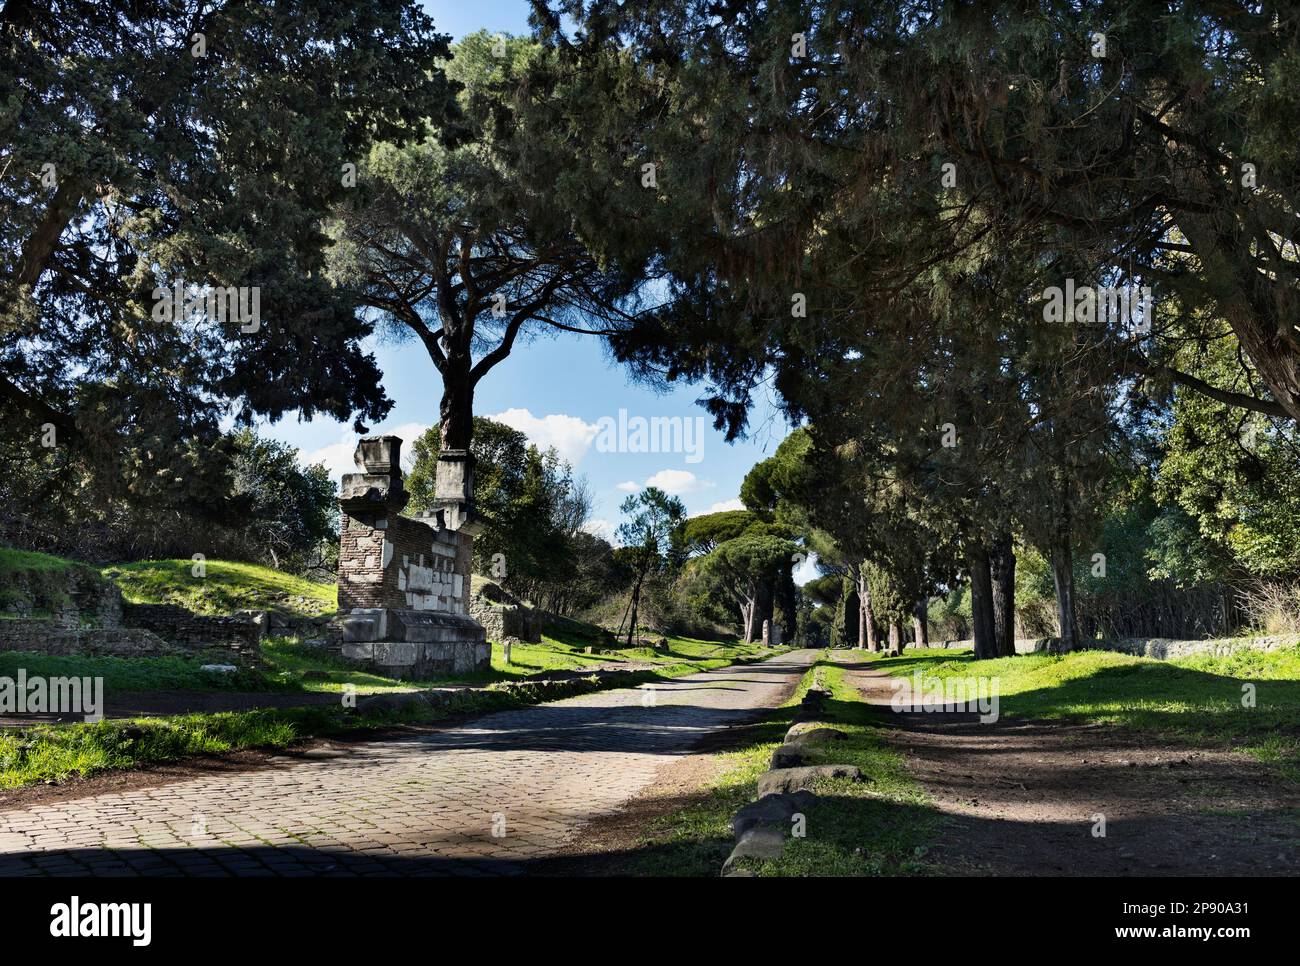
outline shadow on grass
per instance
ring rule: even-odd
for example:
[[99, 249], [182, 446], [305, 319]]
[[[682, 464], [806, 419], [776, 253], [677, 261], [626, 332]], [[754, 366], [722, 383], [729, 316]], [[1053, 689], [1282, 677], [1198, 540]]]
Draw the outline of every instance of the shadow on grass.
[[1086, 675], [1065, 678], [1000, 697], [1002, 713], [1018, 717], [1102, 720], [1138, 728], [1176, 731], [1181, 733], [1225, 737], [1281, 732], [1300, 735], [1300, 679], [1248, 679], [1161, 663], [1143, 662], [1095, 669]]

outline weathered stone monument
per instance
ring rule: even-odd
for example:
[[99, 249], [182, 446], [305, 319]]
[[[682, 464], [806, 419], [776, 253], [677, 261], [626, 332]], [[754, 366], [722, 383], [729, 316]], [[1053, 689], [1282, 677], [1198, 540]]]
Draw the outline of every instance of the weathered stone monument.
[[782, 645], [783, 635], [782, 626], [774, 623], [769, 620], [765, 619], [762, 626], [762, 647], [773, 647]]
[[483, 626], [468, 614], [472, 541], [482, 524], [474, 510], [472, 455], [460, 449], [440, 453], [435, 480], [435, 507], [410, 518], [401, 514], [409, 499], [400, 466], [401, 439], [390, 435], [360, 439], [354, 458], [360, 472], [344, 475], [340, 494], [341, 528], [338, 591], [344, 638], [342, 656], [385, 675], [407, 678], [487, 670], [491, 654]]

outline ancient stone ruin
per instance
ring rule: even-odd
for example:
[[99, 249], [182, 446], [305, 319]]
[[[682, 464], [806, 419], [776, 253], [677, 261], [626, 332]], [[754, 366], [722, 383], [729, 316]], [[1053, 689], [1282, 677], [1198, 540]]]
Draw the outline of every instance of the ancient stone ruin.
[[0, 599], [0, 651], [21, 651], [47, 654], [125, 657], [183, 656], [253, 666], [260, 664], [261, 629], [255, 619], [246, 615], [212, 616], [197, 615], [184, 608], [167, 604], [136, 604], [125, 601], [118, 587], [87, 566], [72, 565], [60, 570], [17, 570], [7, 575]]
[[468, 602], [468, 613], [483, 626], [489, 640], [500, 641], [512, 637], [525, 642], [537, 643], [542, 640], [544, 617], [541, 611], [524, 603], [491, 581], [483, 581], [479, 589], [471, 593]]
[[435, 484], [435, 507], [410, 518], [401, 514], [409, 499], [400, 466], [401, 439], [393, 436], [362, 438], [354, 456], [359, 472], [344, 475], [339, 502], [341, 514], [338, 596], [344, 638], [342, 656], [378, 673], [407, 679], [488, 670], [491, 655], [484, 628], [468, 612], [473, 535], [483, 526], [474, 510], [472, 456], [464, 450], [447, 450], [439, 455]]

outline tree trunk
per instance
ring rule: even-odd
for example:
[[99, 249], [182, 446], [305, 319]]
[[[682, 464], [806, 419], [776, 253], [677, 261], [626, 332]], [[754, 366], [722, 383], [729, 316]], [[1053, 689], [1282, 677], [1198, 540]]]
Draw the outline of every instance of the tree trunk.
[[773, 580], [765, 580], [757, 583], [755, 587], [755, 606], [756, 610], [754, 624], [756, 631], [761, 628], [764, 621], [775, 622], [774, 614], [775, 588]]
[[1228, 210], [1216, 216], [1184, 211], [1176, 217], [1178, 226], [1194, 250], [1208, 277], [1214, 279], [1214, 294], [1220, 316], [1231, 326], [1241, 347], [1275, 400], [1292, 419], [1300, 424], [1300, 358], [1292, 315], [1279, 311], [1274, 288], [1284, 283], [1280, 280], [1271, 284], [1262, 284], [1252, 263], [1247, 261], [1248, 239]]
[[628, 629], [627, 645], [629, 648], [634, 646], [634, 637], [636, 630], [638, 617], [639, 597], [641, 590], [644, 577], [644, 573], [640, 573], [637, 578], [633, 588], [630, 613], [630, 621]]
[[869, 650], [875, 652], [880, 651], [880, 644], [876, 631], [874, 612], [872, 607], [865, 566], [860, 570], [859, 585], [860, 617], [860, 642], [864, 642]]
[[916, 647], [929, 648], [928, 631], [928, 597], [921, 597], [914, 609], [913, 626]]
[[1078, 648], [1079, 638], [1076, 610], [1071, 541], [1067, 510], [1058, 521], [1051, 549], [1051, 565], [1056, 597], [1058, 623], [1059, 653], [1068, 653]]
[[747, 646], [753, 641], [756, 622], [759, 611], [758, 588], [751, 583], [748, 588], [745, 609], [744, 632], [744, 642]]
[[449, 358], [442, 372], [444, 388], [440, 403], [440, 450], [469, 450], [472, 439], [473, 397], [474, 391], [470, 373], [468, 356], [463, 360], [459, 357]]
[[856, 614], [857, 638], [857, 649], [864, 649], [867, 645], [867, 629], [864, 614], [861, 577], [859, 573], [854, 582], [855, 589], [854, 594]]
[[1008, 530], [997, 535], [990, 549], [989, 559], [995, 644], [995, 656], [1015, 656], [1015, 571], [1016, 561], [1012, 536]]
[[773, 614], [773, 623], [781, 627], [784, 642], [795, 643], [798, 633], [798, 619], [797, 596], [793, 579], [791, 566], [786, 566], [777, 575]]
[[904, 648], [904, 644], [901, 623], [897, 620], [890, 620], [888, 630], [889, 649], [890, 653], [897, 653], [901, 654]]
[[988, 552], [982, 543], [972, 542], [967, 548], [966, 559], [970, 582], [971, 595], [972, 629], [974, 640], [974, 655], [976, 659], [984, 659], [996, 656], [995, 628], [993, 618], [992, 584]]

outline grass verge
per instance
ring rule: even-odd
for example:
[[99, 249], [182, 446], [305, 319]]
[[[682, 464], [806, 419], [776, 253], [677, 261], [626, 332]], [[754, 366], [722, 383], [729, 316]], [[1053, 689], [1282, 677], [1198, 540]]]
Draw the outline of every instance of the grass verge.
[[779, 860], [745, 863], [763, 876], [864, 875], [916, 874], [922, 871], [922, 858], [939, 820], [920, 786], [907, 776], [903, 759], [883, 742], [878, 720], [851, 684], [846, 673], [860, 657], [838, 653], [833, 657], [824, 655], [802, 679], [790, 699], [752, 728], [743, 748], [721, 754], [727, 767], [709, 787], [702, 801], [654, 821], [646, 831], [629, 871], [637, 875], [716, 876], [735, 843], [730, 822], [736, 811], [755, 798], [757, 782], [794, 719], [799, 703], [817, 675], [831, 694], [823, 718], [850, 737], [835, 743], [824, 752], [824, 763], [858, 765], [866, 781], [825, 780], [815, 788], [819, 800], [806, 814], [806, 837], [791, 839]]
[[341, 693], [350, 687], [360, 694], [409, 691], [459, 685], [482, 687], [497, 682], [520, 681], [541, 671], [582, 671], [626, 665], [629, 670], [650, 669], [672, 676], [762, 659], [780, 652], [754, 645], [673, 638], [668, 652], [656, 652], [648, 648], [624, 649], [601, 654], [586, 654], [582, 642], [573, 643], [548, 636], [536, 645], [515, 645], [510, 665], [505, 663], [502, 645], [493, 644], [491, 670], [482, 674], [421, 680], [402, 680], [364, 671], [321, 648], [307, 646], [297, 637], [264, 638], [261, 648], [264, 667], [257, 669], [241, 668], [236, 674], [216, 674], [199, 670], [208, 660], [175, 656], [129, 658], [76, 655], [54, 656], [28, 652], [0, 651], [0, 676], [15, 677], [20, 667], [29, 675], [103, 677], [106, 693], [165, 691], [317, 692]]
[[503, 645], [492, 643], [491, 671], [467, 676], [409, 680], [393, 679], [361, 670], [317, 648], [304, 647], [295, 637], [264, 640], [261, 651], [269, 673], [278, 681], [310, 691], [340, 692], [349, 685], [361, 693], [414, 690], [457, 685], [485, 685], [498, 682], [521, 681], [540, 672], [570, 671], [579, 673], [599, 668], [606, 669], [653, 670], [671, 676], [762, 660], [782, 650], [730, 641], [713, 642], [671, 637], [668, 651], [655, 651], [651, 648], [610, 649], [600, 653], [586, 654], [586, 638], [544, 636], [541, 643], [513, 645], [510, 664], [505, 663]]
[[0, 677], [16, 678], [20, 668], [30, 677], [101, 677], [107, 693], [177, 690], [216, 691], [302, 691], [296, 683], [259, 670], [243, 668], [234, 673], [213, 673], [199, 670], [204, 661], [173, 656], [124, 658], [77, 655], [64, 656], [22, 652], [0, 651]]
[[1225, 745], [1274, 766], [1290, 781], [1300, 781], [1300, 647], [1267, 652], [1243, 650], [1222, 656], [1202, 655], [1164, 661], [1099, 650], [1082, 651], [1060, 656], [1035, 654], [981, 661], [941, 649], [910, 649], [899, 658], [875, 658], [874, 663], [894, 675], [922, 674], [922, 681], [970, 676], [998, 678], [1000, 713], [1015, 717], [1097, 722], [1181, 738], [1195, 743]]

